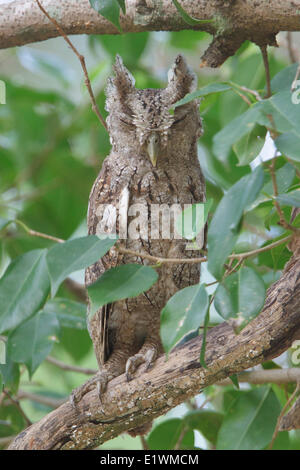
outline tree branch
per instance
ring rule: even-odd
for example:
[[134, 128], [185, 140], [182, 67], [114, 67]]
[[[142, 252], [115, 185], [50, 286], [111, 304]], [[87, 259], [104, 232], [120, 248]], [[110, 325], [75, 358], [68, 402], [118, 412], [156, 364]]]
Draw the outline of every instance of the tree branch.
[[292, 342], [300, 336], [300, 319], [299, 314], [300, 292], [300, 246], [299, 239], [294, 238], [290, 244], [295, 253], [287, 265], [280, 279], [269, 288], [264, 308], [260, 315], [251, 322], [239, 335], [235, 335], [232, 329], [227, 323], [223, 323], [209, 331], [207, 335], [206, 354], [207, 369], [202, 368], [199, 362], [201, 347], [201, 336], [197, 337], [174, 350], [166, 362], [165, 357], [160, 357], [153, 368], [146, 373], [142, 367], [138, 370], [135, 380], [127, 382], [124, 374], [109, 382], [107, 391], [102, 398], [102, 408], [100, 407], [96, 389], [85, 395], [75, 410], [69, 402], [64, 404], [18, 435], [11, 444], [9, 449], [83, 449], [92, 448], [129, 430], [143, 425], [197, 394], [204, 388], [249, 368], [278, 356], [291, 346]]
[[[298, 11], [300, 7], [300, 1], [274, 0], [259, 0], [255, 2], [251, 0], [216, 0], [209, 2], [205, 0], [181, 0], [181, 4], [191, 16], [201, 19], [214, 19], [214, 22], [192, 26], [185, 23], [171, 0], [126, 0], [126, 15], [121, 15], [120, 21], [123, 32], [130, 32], [193, 29], [204, 30], [214, 35], [214, 39], [211, 45], [203, 57], [203, 64], [214, 67], [221, 65], [227, 57], [234, 54], [244, 40], [249, 39], [260, 45], [276, 45], [275, 35], [280, 31], [299, 31], [300, 27]], [[17, 0], [11, 3], [1, 5], [0, 26], [0, 48], [19, 46], [59, 36], [57, 28], [42, 13], [34, 0]], [[82, 0], [78, 2], [72, 2], [65, 0], [42, 0], [42, 5], [56, 20], [67, 35], [76, 34], [118, 34], [118, 30], [90, 7], [89, 0]]]
[[67, 364], [53, 357], [49, 356], [46, 359], [46, 361], [62, 369], [63, 370], [71, 371], [81, 373], [88, 375], [94, 375], [97, 371], [98, 370], [88, 368], [84, 368], [77, 366]]

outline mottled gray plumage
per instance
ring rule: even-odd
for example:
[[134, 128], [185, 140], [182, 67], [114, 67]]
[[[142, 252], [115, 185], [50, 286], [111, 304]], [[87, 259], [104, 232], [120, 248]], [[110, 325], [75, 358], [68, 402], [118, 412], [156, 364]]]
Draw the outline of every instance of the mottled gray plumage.
[[[130, 214], [130, 205], [139, 203], [149, 207], [153, 204], [187, 204], [205, 201], [205, 186], [197, 156], [197, 140], [203, 130], [198, 111], [198, 103], [194, 101], [176, 108], [173, 115], [169, 113], [169, 107], [196, 88], [196, 76], [188, 69], [183, 57], [179, 54], [168, 76], [168, 86], [163, 89], [136, 89], [132, 78], [118, 56], [114, 68], [115, 75], [108, 82], [106, 108], [109, 113], [107, 121], [112, 147], [111, 153], [106, 159], [91, 191], [88, 214], [88, 234], [97, 234], [100, 226], [109, 225], [109, 215], [103, 225], [102, 204], [121, 205], [121, 211], [127, 211], [129, 224], [136, 214]], [[164, 264], [158, 269], [159, 280], [149, 291], [134, 298], [116, 302], [101, 309], [89, 321], [89, 331], [92, 338], [99, 367], [97, 379], [99, 394], [103, 393], [109, 380], [125, 372], [129, 380], [139, 365], [144, 363], [148, 368], [162, 352], [159, 331], [161, 310], [172, 295], [180, 289], [199, 282], [200, 267], [195, 264]], [[120, 242], [126, 248], [160, 257], [182, 258], [200, 255], [197, 251], [187, 251], [185, 240], [161, 239], [135, 240], [128, 238]], [[113, 249], [106, 256], [86, 270], [86, 285], [95, 282], [106, 269], [124, 263], [136, 263], [151, 264], [148, 260], [127, 255], [122, 255]]]

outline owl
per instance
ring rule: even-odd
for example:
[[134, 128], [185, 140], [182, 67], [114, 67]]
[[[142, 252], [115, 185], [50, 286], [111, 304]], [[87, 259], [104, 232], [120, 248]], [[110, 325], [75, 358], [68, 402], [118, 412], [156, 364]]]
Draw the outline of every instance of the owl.
[[[119, 237], [118, 245], [141, 255], [123, 254], [113, 248], [101, 259], [86, 270], [86, 286], [92, 284], [108, 269], [121, 264], [136, 263], [148, 265], [152, 262], [142, 257], [143, 253], [165, 258], [186, 258], [199, 256], [199, 247], [195, 250], [188, 249], [185, 238], [176, 236], [174, 207], [183, 209], [189, 205], [205, 201], [205, 184], [197, 156], [197, 141], [202, 132], [202, 124], [198, 109], [198, 104], [195, 100], [175, 108], [174, 114], [169, 112], [172, 105], [196, 89], [196, 75], [189, 70], [183, 57], [179, 54], [168, 74], [168, 85], [162, 89], [137, 89], [133, 78], [118, 55], [114, 67], [114, 76], [108, 80], [106, 107], [108, 114], [107, 123], [112, 149], [105, 161], [90, 193], [88, 216], [88, 234], [98, 234], [116, 232]], [[84, 386], [73, 393], [73, 403], [97, 384], [100, 400], [109, 381], [124, 372], [128, 380], [132, 379], [137, 368], [143, 364], [146, 370], [153, 365], [156, 359], [163, 351], [160, 336], [160, 314], [168, 299], [179, 290], [199, 282], [200, 266], [192, 263], [174, 264], [165, 263], [158, 267], [159, 280], [147, 291], [134, 298], [118, 301], [103, 307], [87, 320], [100, 372]]]

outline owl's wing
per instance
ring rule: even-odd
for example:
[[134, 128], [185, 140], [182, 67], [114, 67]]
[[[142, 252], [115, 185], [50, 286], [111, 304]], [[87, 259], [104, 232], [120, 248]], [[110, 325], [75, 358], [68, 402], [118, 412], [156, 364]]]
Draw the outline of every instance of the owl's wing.
[[[120, 223], [124, 222], [127, 218], [129, 202], [130, 186], [130, 182], [133, 172], [127, 170], [126, 174], [127, 178], [118, 179], [113, 177], [114, 169], [110, 167], [104, 162], [102, 169], [97, 178], [92, 188], [89, 201], [88, 216], [88, 234], [103, 234], [120, 233]], [[107, 304], [101, 308], [91, 317], [88, 309], [88, 326], [89, 332], [94, 344], [95, 352], [99, 366], [105, 362], [111, 353], [113, 339], [109, 337], [108, 327], [109, 317], [111, 313], [113, 304]], [[107, 270], [121, 263], [123, 256], [113, 246], [111, 250], [98, 261], [86, 269], [85, 278], [86, 285], [93, 284]], [[113, 191], [110, 183], [113, 178], [114, 180]]]

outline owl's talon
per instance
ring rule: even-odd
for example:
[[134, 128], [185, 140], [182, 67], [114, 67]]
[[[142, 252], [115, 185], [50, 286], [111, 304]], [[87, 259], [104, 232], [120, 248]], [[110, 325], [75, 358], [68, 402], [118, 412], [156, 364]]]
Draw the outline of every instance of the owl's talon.
[[132, 381], [133, 377], [128, 373], [126, 373], [126, 378], [127, 382], [128, 382]]
[[85, 395], [93, 389], [95, 384], [97, 381], [97, 376], [95, 376], [88, 381], [83, 385], [73, 390], [70, 397], [70, 402], [73, 408], [76, 408], [78, 403], [80, 402], [84, 395]]
[[127, 381], [129, 382], [133, 379], [133, 375], [141, 364], [145, 363], [145, 370], [149, 370], [152, 366], [158, 354], [158, 351], [156, 347], [151, 346], [146, 349], [143, 346], [143, 348], [145, 352], [140, 352], [133, 356], [128, 359], [126, 363], [126, 370], [125, 372]]
[[70, 397], [70, 402], [73, 407], [76, 408], [78, 403], [80, 402], [84, 395], [93, 390], [96, 385], [100, 403], [102, 404], [102, 400], [101, 398], [106, 389], [108, 380], [108, 376], [106, 372], [102, 371], [88, 381], [83, 385], [73, 390]]
[[109, 380], [108, 376], [106, 372], [101, 372], [97, 377], [97, 391], [98, 397], [103, 411], [102, 399], [102, 396], [106, 390], [108, 381]]

